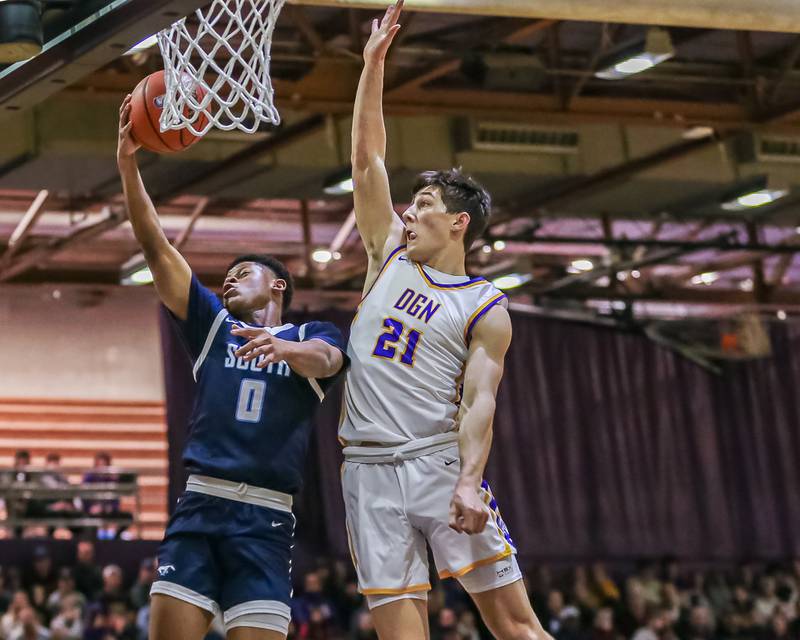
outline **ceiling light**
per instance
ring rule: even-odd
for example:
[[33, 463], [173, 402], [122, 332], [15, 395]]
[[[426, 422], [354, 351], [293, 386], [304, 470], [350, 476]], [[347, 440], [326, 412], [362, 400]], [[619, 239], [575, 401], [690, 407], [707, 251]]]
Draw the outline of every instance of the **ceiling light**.
[[318, 263], [323, 264], [329, 263], [333, 258], [332, 252], [326, 249], [316, 249], [311, 255], [312, 260]]
[[158, 38], [157, 33], [146, 38], [129, 49], [124, 55], [133, 55], [140, 52], [145, 51], [158, 44]]
[[764, 189], [745, 194], [735, 198], [722, 204], [722, 209], [729, 211], [742, 211], [751, 208], [755, 208], [770, 204], [784, 197], [789, 193], [788, 189]]
[[682, 138], [688, 140], [698, 140], [711, 137], [715, 135], [715, 130], [713, 127], [703, 126], [693, 126], [683, 131]]
[[618, 281], [622, 282], [626, 280], [627, 280], [628, 276], [627, 272], [623, 271], [619, 271], [621, 272], [617, 272], [616, 277]]
[[515, 273], [501, 276], [493, 280], [492, 283], [498, 289], [506, 290], [518, 287], [530, 281], [533, 277], [529, 274], [523, 274]]
[[754, 286], [754, 283], [752, 279], [748, 278], [749, 279], [742, 280], [739, 284], [739, 288], [743, 291], [749, 292], [753, 290]]
[[631, 272], [631, 276], [635, 279], [637, 279], [641, 277], [641, 272], [638, 270], [632, 270]]
[[9, 64], [29, 59], [41, 52], [43, 44], [43, 35], [41, 18], [42, 8], [40, 0], [17, 0], [13, 2], [0, 2], [0, 64]]
[[643, 72], [673, 57], [675, 53], [669, 32], [665, 29], [653, 27], [648, 32], [644, 50], [614, 63], [596, 72], [595, 76], [602, 79], [613, 80], [620, 79]]
[[498, 240], [494, 241], [493, 246], [494, 250], [499, 251], [503, 251], [506, 247], [506, 243], [502, 240]]
[[349, 166], [332, 174], [325, 179], [323, 186], [324, 193], [335, 196], [353, 193], [354, 187], [351, 168]]
[[586, 259], [578, 259], [571, 262], [570, 266], [574, 270], [578, 272], [583, 272], [592, 270], [594, 267], [593, 261]]
[[338, 251], [334, 251], [332, 254], [333, 259], [335, 260], [339, 260], [342, 258], [342, 254]]
[[492, 248], [488, 244], [484, 244], [481, 250], [482, 250], [483, 253], [488, 254], [492, 252]]
[[133, 256], [123, 264], [120, 270], [120, 284], [127, 286], [136, 285], [144, 285], [153, 283], [153, 276], [141, 252]]
[[787, 319], [787, 313], [783, 310], [778, 310], [776, 315], [779, 320], [783, 321]]
[[691, 284], [698, 285], [702, 284], [706, 285], [710, 285], [719, 279], [719, 273], [715, 272], [707, 272], [694, 276], [691, 280]]

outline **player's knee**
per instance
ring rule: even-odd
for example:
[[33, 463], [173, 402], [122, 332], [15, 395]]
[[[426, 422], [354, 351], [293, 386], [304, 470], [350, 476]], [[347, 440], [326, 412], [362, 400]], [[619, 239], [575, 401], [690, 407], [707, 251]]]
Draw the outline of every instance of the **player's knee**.
[[549, 635], [537, 629], [537, 626], [533, 620], [515, 620], [512, 618], [507, 618], [500, 623], [499, 628], [495, 630], [495, 634], [499, 640], [553, 640]]

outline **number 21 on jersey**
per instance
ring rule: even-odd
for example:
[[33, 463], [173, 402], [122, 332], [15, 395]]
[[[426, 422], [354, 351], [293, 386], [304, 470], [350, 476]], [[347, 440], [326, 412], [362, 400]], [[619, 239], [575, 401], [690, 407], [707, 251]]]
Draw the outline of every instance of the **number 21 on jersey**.
[[408, 328], [407, 334], [403, 323], [393, 318], [385, 318], [383, 322], [384, 332], [378, 337], [375, 348], [373, 351], [373, 356], [394, 360], [399, 352], [396, 346], [405, 333], [405, 341], [406, 347], [400, 358], [401, 363], [408, 366], [414, 366], [414, 356], [421, 334], [418, 330]]

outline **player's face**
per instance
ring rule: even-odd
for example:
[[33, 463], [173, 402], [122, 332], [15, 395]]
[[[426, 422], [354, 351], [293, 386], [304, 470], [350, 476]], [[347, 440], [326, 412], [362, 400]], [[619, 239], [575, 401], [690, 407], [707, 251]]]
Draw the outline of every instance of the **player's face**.
[[428, 186], [417, 192], [411, 204], [402, 216], [406, 229], [407, 256], [415, 262], [426, 263], [453, 242], [462, 243], [463, 233], [470, 220], [467, 213], [448, 213], [447, 208], [442, 200], [440, 188], [436, 186]]
[[243, 262], [236, 265], [228, 272], [223, 285], [223, 303], [230, 313], [237, 317], [264, 308], [285, 289], [285, 281], [276, 277], [272, 271], [259, 263], [249, 262]]

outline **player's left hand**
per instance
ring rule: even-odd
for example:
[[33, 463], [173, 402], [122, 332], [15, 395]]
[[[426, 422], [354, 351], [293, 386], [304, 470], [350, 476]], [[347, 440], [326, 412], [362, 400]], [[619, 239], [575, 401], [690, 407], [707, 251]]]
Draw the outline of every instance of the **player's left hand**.
[[488, 510], [475, 487], [459, 483], [456, 487], [450, 504], [449, 527], [460, 533], [474, 534], [481, 533], [488, 522], [489, 514]]
[[293, 343], [277, 338], [264, 328], [247, 328], [236, 325], [230, 330], [233, 335], [248, 339], [247, 343], [235, 351], [236, 358], [242, 357], [246, 363], [262, 356], [255, 365], [259, 368], [263, 368], [274, 362], [279, 362], [287, 359], [288, 351]]

